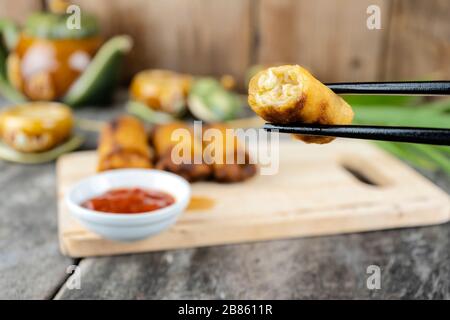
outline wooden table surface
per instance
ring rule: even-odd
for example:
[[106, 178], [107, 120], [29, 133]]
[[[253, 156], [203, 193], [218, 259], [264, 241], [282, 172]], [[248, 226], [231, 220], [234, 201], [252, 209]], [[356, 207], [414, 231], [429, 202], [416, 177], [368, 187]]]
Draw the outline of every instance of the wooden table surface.
[[[0, 299], [175, 299], [180, 298], [245, 299], [374, 298], [396, 298], [439, 299], [450, 298], [450, 224], [429, 227], [373, 232], [358, 234], [287, 240], [152, 253], [75, 260], [62, 256], [59, 251], [57, 237], [56, 179], [54, 163], [38, 165], [19, 165], [0, 161]], [[101, 109], [85, 108], [76, 110], [77, 116], [93, 119], [109, 119], [123, 111], [123, 97], [118, 96], [115, 106]], [[366, 286], [368, 265], [378, 265], [381, 269], [381, 290], [369, 290]], [[81, 289], [69, 289], [67, 268], [72, 265], [78, 265], [81, 271]], [[450, 181], [443, 173], [423, 173], [450, 193]], [[96, 135], [91, 135], [82, 148], [93, 149], [96, 143]], [[6, 101], [0, 101], [0, 105], [6, 105]]]

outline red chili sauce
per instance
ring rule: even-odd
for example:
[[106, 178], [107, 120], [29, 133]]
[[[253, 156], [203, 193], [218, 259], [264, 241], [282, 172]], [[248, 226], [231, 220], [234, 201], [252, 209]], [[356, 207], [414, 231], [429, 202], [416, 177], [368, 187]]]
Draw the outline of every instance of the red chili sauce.
[[148, 212], [163, 208], [169, 206], [175, 202], [175, 199], [169, 194], [161, 191], [136, 188], [123, 188], [119, 189], [114, 189], [84, 202], [82, 206], [88, 209], [108, 213], [128, 213], [130, 214]]

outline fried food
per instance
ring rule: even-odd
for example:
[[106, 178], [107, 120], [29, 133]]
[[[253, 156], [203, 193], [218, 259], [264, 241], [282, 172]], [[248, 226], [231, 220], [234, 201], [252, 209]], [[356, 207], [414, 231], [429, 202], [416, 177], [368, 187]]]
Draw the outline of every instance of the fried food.
[[133, 79], [130, 88], [130, 94], [133, 100], [143, 103], [153, 110], [165, 112], [175, 116], [182, 114], [186, 108], [186, 101], [190, 88], [192, 79], [189, 75], [181, 74], [166, 70], [146, 70], [138, 73]]
[[[334, 125], [340, 124], [342, 125], [351, 123], [354, 115], [350, 106], [340, 97], [315, 78], [305, 69], [297, 65], [284, 65], [277, 67], [273, 67], [260, 71], [250, 80], [248, 100], [249, 104], [254, 111], [266, 121], [276, 124], [287, 124], [300, 123]], [[295, 137], [309, 143], [328, 143], [335, 138], [329, 137], [322, 137], [299, 135]]]
[[[212, 137], [220, 136], [220, 139], [216, 140], [216, 138], [208, 139], [205, 136], [203, 138], [204, 150], [208, 150], [205, 154], [213, 154], [212, 159], [213, 176], [215, 181], [222, 182], [239, 182], [247, 179], [253, 176], [257, 173], [257, 166], [251, 163], [249, 154], [236, 136], [230, 132], [231, 128], [223, 124], [217, 124], [208, 125], [208, 128], [204, 131], [204, 136], [207, 130], [209, 129], [217, 130], [217, 136], [215, 133], [211, 133]], [[212, 148], [211, 150], [207, 148]]]
[[[194, 135], [193, 129], [187, 123], [181, 122], [173, 122], [168, 124], [158, 125], [153, 132], [153, 144], [157, 157], [156, 168], [172, 172], [179, 175], [192, 182], [204, 179], [210, 176], [212, 171], [211, 167], [203, 162], [202, 153], [202, 144], [200, 139]], [[178, 136], [175, 131], [181, 129]]]
[[102, 171], [123, 168], [152, 168], [152, 153], [150, 148], [147, 143], [147, 135], [145, 129], [140, 121], [130, 116], [123, 116], [104, 126], [101, 133], [98, 149], [98, 171]]
[[9, 61], [8, 67], [10, 79], [15, 88], [24, 93], [32, 100], [44, 100], [48, 101], [60, 98], [66, 93], [74, 82], [85, 70], [93, 58], [100, 47], [102, 42], [101, 38], [97, 36], [79, 39], [42, 39], [23, 33], [20, 37], [12, 57]]
[[69, 138], [72, 132], [74, 122], [72, 113], [70, 108], [60, 103], [35, 102], [16, 106], [0, 113], [0, 137], [6, 144], [18, 151], [32, 153], [45, 151], [51, 149]]

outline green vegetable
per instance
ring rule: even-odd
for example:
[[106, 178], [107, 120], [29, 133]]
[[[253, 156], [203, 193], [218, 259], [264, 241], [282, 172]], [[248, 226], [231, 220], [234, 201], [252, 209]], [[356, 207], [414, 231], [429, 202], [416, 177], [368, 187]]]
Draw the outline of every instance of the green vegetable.
[[[344, 99], [352, 104], [355, 114], [354, 124], [375, 125], [431, 127], [449, 128], [450, 122], [450, 99], [441, 99], [426, 103], [418, 98], [411, 97], [355, 96], [345, 96]], [[390, 142], [383, 142], [376, 142], [376, 144], [387, 151], [419, 168], [430, 170], [440, 170], [447, 173], [450, 178], [450, 147]]]
[[131, 50], [132, 46], [132, 39], [127, 36], [116, 36], [107, 41], [100, 49], [90, 64], [84, 72], [71, 87], [68, 92], [62, 100], [63, 102], [72, 106], [76, 106], [86, 103], [101, 103], [106, 102], [118, 80], [120, 68], [123, 56]]
[[415, 152], [414, 147], [411, 146], [405, 143], [397, 143], [393, 142], [377, 141], [376, 144], [382, 148], [398, 157], [406, 160], [413, 165], [417, 167], [423, 168], [429, 170], [435, 170], [438, 168], [437, 165], [419, 153]]
[[342, 97], [351, 105], [361, 105], [365, 106], [378, 105], [390, 105], [395, 106], [408, 105], [412, 105], [418, 102], [420, 98], [416, 96], [409, 96], [391, 95], [385, 96], [387, 95], [343, 95]]
[[134, 101], [128, 101], [126, 108], [129, 113], [136, 116], [141, 119], [149, 123], [155, 124], [164, 123], [175, 121], [175, 118], [169, 114], [164, 112], [159, 112], [152, 109], [140, 102]]
[[38, 12], [29, 16], [24, 27], [24, 32], [33, 37], [49, 39], [76, 39], [85, 38], [97, 35], [99, 32], [99, 27], [97, 21], [94, 17], [84, 13], [80, 14], [80, 28], [68, 28], [68, 22], [71, 18], [71, 14], [58, 14], [47, 12]]
[[25, 153], [17, 151], [8, 146], [1, 142], [0, 143], [0, 158], [7, 161], [25, 164], [35, 164], [49, 162], [54, 160], [63, 154], [70, 152], [76, 149], [83, 143], [84, 139], [83, 137], [75, 135], [64, 143], [50, 150], [44, 152], [36, 153]]
[[209, 122], [216, 122], [228, 120], [235, 118], [241, 110], [243, 105], [238, 95], [223, 88], [219, 81], [212, 78], [200, 78], [195, 81], [188, 96], [188, 105], [189, 109], [193, 115], [201, 120]]
[[0, 19], [0, 34], [5, 46], [8, 51], [12, 51], [15, 47], [19, 37], [19, 32], [17, 26], [11, 21], [7, 19]]
[[14, 88], [9, 82], [6, 67], [7, 69], [6, 61], [8, 53], [6, 49], [0, 41], [0, 94], [7, 99], [15, 103], [19, 103], [27, 101], [26, 97]]
[[417, 149], [417, 151], [422, 153], [428, 157], [431, 160], [441, 169], [448, 175], [450, 176], [450, 158], [446, 156], [446, 155], [439, 151], [439, 149], [434, 147], [434, 146], [429, 145], [425, 145], [417, 144], [413, 146]]

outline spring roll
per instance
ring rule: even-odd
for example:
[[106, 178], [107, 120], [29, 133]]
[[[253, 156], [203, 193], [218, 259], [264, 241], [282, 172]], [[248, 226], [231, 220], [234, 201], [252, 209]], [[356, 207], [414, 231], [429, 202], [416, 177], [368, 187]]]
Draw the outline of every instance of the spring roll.
[[104, 126], [101, 133], [99, 142], [98, 151], [99, 160], [98, 161], [98, 171], [102, 171], [121, 168], [152, 168], [152, 153], [147, 143], [147, 137], [145, 129], [140, 121], [130, 116], [122, 116]]
[[[276, 124], [287, 124], [300, 123], [334, 125], [343, 125], [351, 123], [354, 115], [351, 107], [344, 100], [315, 78], [305, 69], [297, 65], [284, 65], [277, 67], [273, 67], [263, 70], [258, 73], [250, 80], [248, 100], [249, 104], [254, 111], [266, 121]], [[296, 135], [296, 138], [309, 143], [328, 143], [335, 138], [314, 136]]]
[[[183, 122], [175, 122], [167, 124], [159, 125], [154, 128], [152, 141], [157, 157], [156, 168], [172, 172], [179, 175], [192, 182], [204, 179], [211, 175], [211, 167], [203, 162], [202, 153], [202, 145], [200, 139], [194, 136], [193, 129], [187, 124]], [[178, 129], [185, 129], [180, 132], [188, 135], [178, 136], [173, 132]]]
[[[227, 129], [232, 129], [224, 124], [210, 124], [207, 129], [213, 129], [218, 130], [217, 133], [220, 133], [221, 138], [217, 140], [214, 138], [206, 139], [205, 135], [207, 130], [204, 131], [204, 138], [203, 140], [205, 157], [212, 153], [212, 164], [214, 180], [220, 182], [239, 182], [247, 179], [255, 175], [257, 171], [257, 165], [250, 163], [250, 157], [244, 146], [234, 134], [227, 134]], [[227, 159], [232, 160], [232, 161], [227, 163]], [[210, 135], [214, 137], [214, 133]]]

